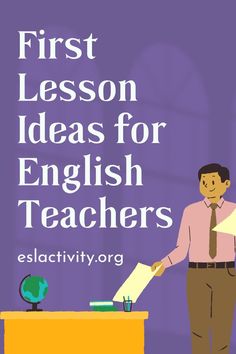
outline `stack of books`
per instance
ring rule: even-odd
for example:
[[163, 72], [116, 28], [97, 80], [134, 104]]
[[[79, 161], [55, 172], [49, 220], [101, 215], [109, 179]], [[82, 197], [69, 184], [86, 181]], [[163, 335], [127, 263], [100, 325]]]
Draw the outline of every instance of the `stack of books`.
[[117, 308], [114, 306], [113, 301], [91, 301], [89, 304], [92, 311], [108, 312], [113, 311], [111, 312], [117, 311]]

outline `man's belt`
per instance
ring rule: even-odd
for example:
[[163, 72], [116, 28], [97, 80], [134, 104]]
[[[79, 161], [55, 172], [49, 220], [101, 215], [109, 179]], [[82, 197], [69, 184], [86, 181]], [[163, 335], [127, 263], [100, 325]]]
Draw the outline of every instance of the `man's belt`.
[[233, 268], [235, 267], [235, 263], [234, 261], [230, 261], [228, 262], [209, 262], [211, 263], [203, 262], [189, 262], [189, 268], [195, 268], [199, 269], [208, 268]]

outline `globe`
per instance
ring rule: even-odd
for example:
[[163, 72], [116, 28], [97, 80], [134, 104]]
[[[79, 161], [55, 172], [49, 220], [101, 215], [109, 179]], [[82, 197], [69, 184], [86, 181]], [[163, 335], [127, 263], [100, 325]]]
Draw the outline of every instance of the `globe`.
[[48, 290], [48, 284], [45, 278], [38, 276], [27, 275], [27, 276], [23, 278], [20, 284], [19, 290], [21, 298], [26, 302], [32, 304], [32, 308], [27, 310], [28, 311], [42, 311], [42, 310], [38, 308], [38, 304], [43, 300], [44, 300], [47, 294]]

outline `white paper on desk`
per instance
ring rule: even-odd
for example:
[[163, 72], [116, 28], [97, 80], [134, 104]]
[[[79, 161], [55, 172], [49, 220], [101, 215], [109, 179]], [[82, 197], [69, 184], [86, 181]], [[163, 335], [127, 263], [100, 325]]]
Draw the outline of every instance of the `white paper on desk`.
[[143, 263], [138, 263], [130, 275], [127, 279], [119, 289], [115, 295], [113, 299], [113, 301], [119, 302], [123, 302], [124, 298], [127, 299], [129, 295], [129, 297], [132, 302], [135, 303], [143, 291], [155, 275], [159, 267], [154, 271], [152, 271], [150, 266], [142, 264]]
[[217, 225], [217, 226], [213, 228], [213, 231], [215, 231], [230, 234], [234, 236], [236, 236], [236, 208], [229, 216]]

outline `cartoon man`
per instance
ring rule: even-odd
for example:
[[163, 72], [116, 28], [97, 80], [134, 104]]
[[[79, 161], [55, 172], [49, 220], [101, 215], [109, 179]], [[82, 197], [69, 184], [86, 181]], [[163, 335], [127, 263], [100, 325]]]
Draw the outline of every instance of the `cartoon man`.
[[236, 293], [235, 250], [235, 237], [231, 235], [216, 232], [212, 230], [217, 224], [229, 216], [236, 208], [236, 204], [224, 200], [223, 196], [230, 186], [230, 181], [229, 170], [225, 167], [214, 163], [202, 167], [198, 172], [200, 192], [205, 198], [204, 200], [197, 202], [186, 207], [183, 214], [176, 248], [163, 259], [159, 262], [155, 262], [152, 266], [152, 271], [161, 266], [155, 275], [161, 276], [166, 268], [173, 266], [189, 255], [189, 268], [187, 276], [187, 294], [191, 329], [192, 347], [192, 354], [214, 354], [218, 353], [225, 354], [229, 354], [229, 349]]

